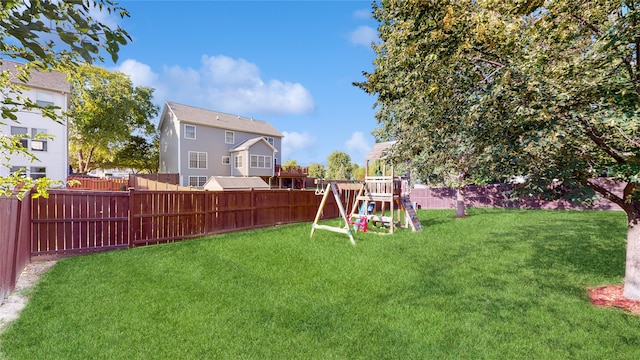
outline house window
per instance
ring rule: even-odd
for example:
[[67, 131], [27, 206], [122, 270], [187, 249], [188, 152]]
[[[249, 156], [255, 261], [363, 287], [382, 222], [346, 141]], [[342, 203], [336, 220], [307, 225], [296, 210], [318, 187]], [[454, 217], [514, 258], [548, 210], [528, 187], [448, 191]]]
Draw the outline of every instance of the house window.
[[20, 166], [11, 166], [10, 171], [11, 174], [18, 173], [22, 176], [26, 177], [27, 176], [27, 172], [25, 168]]
[[225, 131], [225, 143], [230, 144], [234, 144], [234, 132], [232, 131]]
[[184, 138], [187, 139], [196, 139], [196, 126], [192, 125], [186, 125], [185, 123], [184, 130]]
[[189, 186], [196, 187], [203, 187], [205, 184], [207, 180], [207, 177], [205, 176], [189, 176]]
[[266, 137], [265, 135], [264, 139], [268, 141], [267, 142], [271, 145], [274, 146], [274, 138], [272, 137]]
[[31, 146], [31, 150], [38, 151], [47, 151], [47, 137], [46, 139], [47, 130], [45, 129], [39, 129], [33, 128], [32, 130], [31, 128], [32, 135]]
[[11, 129], [11, 135], [20, 138], [20, 143], [23, 148], [28, 149], [28, 129], [25, 127], [20, 127], [12, 126]]
[[251, 155], [251, 160], [250, 164], [251, 168], [263, 168], [270, 169], [271, 167], [271, 156], [257, 155]]
[[205, 152], [195, 152], [191, 151], [187, 154], [189, 154], [189, 168], [192, 169], [206, 169], [207, 167], [207, 153]]
[[243, 166], [243, 159], [242, 155], [237, 155], [239, 156], [235, 156], [234, 161], [235, 159], [235, 168], [242, 168]]
[[222, 156], [222, 164], [225, 165], [230, 165], [230, 156]]
[[36, 179], [46, 177], [46, 168], [44, 167], [30, 167], [30, 176], [32, 179]]
[[46, 92], [42, 92], [38, 91], [36, 95], [36, 104], [42, 107], [53, 106], [54, 104], [54, 94]]
[[36, 166], [28, 168], [23, 167], [19, 166], [11, 166], [10, 171], [11, 174], [18, 173], [22, 176], [31, 178], [32, 179], [37, 179], [41, 178], [46, 177], [46, 167], [38, 167]]

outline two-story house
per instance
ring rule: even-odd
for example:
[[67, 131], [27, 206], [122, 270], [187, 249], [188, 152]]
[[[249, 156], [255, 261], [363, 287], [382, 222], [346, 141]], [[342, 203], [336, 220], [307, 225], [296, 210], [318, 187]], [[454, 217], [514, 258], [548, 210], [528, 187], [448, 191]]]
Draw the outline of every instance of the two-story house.
[[240, 177], [259, 176], [268, 183], [272, 185], [276, 164], [280, 164], [281, 145], [283, 135], [267, 122], [166, 101], [158, 126], [160, 134], [159, 167], [161, 173], [180, 173], [180, 184], [184, 186], [202, 187], [211, 176], [236, 176]]
[[[0, 176], [6, 176], [17, 171], [24, 171], [26, 176], [33, 178], [47, 177], [54, 180], [66, 181], [69, 169], [68, 154], [68, 139], [66, 122], [56, 122], [43, 116], [40, 110], [26, 110], [22, 109], [16, 113], [17, 121], [3, 119], [0, 125], [0, 134], [13, 135], [25, 134], [21, 145], [30, 150], [37, 158], [36, 162], [22, 155], [10, 155], [8, 163], [10, 167], [0, 166]], [[60, 115], [67, 111], [69, 102], [71, 87], [64, 73], [53, 71], [31, 71], [29, 79], [26, 84], [18, 79], [19, 70], [24, 64], [0, 58], [0, 72], [8, 75], [11, 82], [22, 85], [24, 89], [21, 96], [28, 98], [42, 106], [53, 105], [58, 107], [57, 113]], [[53, 139], [33, 139], [39, 134], [46, 134], [51, 135]]]

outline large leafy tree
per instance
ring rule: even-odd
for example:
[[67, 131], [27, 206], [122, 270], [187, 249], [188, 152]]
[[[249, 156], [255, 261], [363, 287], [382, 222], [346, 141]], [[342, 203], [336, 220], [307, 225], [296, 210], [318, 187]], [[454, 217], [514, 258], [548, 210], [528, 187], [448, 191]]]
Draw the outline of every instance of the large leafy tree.
[[[600, 0], [508, 1], [488, 0], [463, 3], [443, 0], [427, 2], [406, 0], [402, 1], [385, 1], [373, 6], [381, 22], [380, 33], [388, 33], [391, 40], [383, 40], [388, 47], [378, 55], [378, 60], [391, 51], [401, 52], [408, 69], [415, 65], [440, 66], [444, 71], [428, 73], [437, 92], [451, 82], [463, 86], [466, 79], [475, 86], [463, 102], [458, 102], [455, 93], [441, 93], [441, 101], [451, 101], [456, 108], [430, 116], [415, 116], [415, 109], [425, 105], [406, 93], [414, 91], [424, 95], [427, 105], [439, 109], [438, 100], [428, 96], [434, 87], [416, 82], [413, 73], [393, 64], [379, 62], [376, 69], [395, 65], [397, 69], [378, 77], [368, 76], [368, 86], [388, 84], [374, 89], [382, 100], [400, 104], [378, 118], [399, 134], [407, 134], [407, 129], [444, 127], [443, 138], [450, 139], [464, 134], [477, 153], [491, 159], [478, 168], [493, 177], [506, 178], [516, 175], [526, 176], [527, 181], [518, 191], [551, 199], [560, 197], [588, 203], [597, 194], [616, 203], [626, 212], [628, 221], [627, 252], [624, 292], [627, 298], [640, 299], [640, 200], [637, 186], [640, 173], [640, 139], [639, 135], [640, 103], [640, 1]], [[598, 177], [604, 172], [626, 185], [622, 194], [611, 192]], [[461, 123], [446, 115], [460, 111], [466, 120]], [[394, 27], [404, 23], [395, 36], [384, 27]], [[476, 65], [476, 76], [467, 70]], [[424, 38], [435, 40], [424, 45]], [[465, 131], [451, 131], [459, 126]], [[420, 61], [421, 57], [435, 62]]]
[[351, 179], [352, 175], [352, 169], [351, 158], [347, 153], [339, 151], [334, 151], [328, 156], [327, 163], [326, 178], [334, 180], [347, 180]]
[[[501, 12], [519, 23], [521, 56], [514, 57], [512, 52], [500, 51], [501, 74], [480, 104], [479, 117], [493, 121], [481, 123], [480, 140], [493, 143], [491, 148], [496, 160], [496, 170], [504, 175], [509, 167], [529, 177], [523, 190], [550, 198], [564, 197], [575, 200], [589, 201], [596, 193], [619, 205], [626, 213], [628, 221], [627, 251], [624, 293], [627, 298], [640, 299], [640, 199], [638, 189], [640, 157], [640, 30], [640, 1], [578, 1], [551, 1], [541, 7], [503, 6]], [[605, 172], [625, 184], [623, 194], [614, 193], [597, 177]]]
[[157, 173], [159, 164], [159, 136], [156, 134], [149, 139], [138, 135], [132, 135], [115, 154], [114, 159], [111, 165], [115, 168], [131, 169], [137, 173], [141, 172], [148, 173]]
[[[20, 82], [26, 84], [32, 71], [44, 71], [55, 68], [64, 63], [103, 61], [102, 55], [107, 54], [115, 62], [121, 45], [125, 45], [131, 38], [124, 30], [118, 27], [114, 29], [92, 17], [90, 13], [99, 10], [125, 17], [129, 16], [128, 12], [112, 0], [33, 0], [29, 1], [3, 0], [0, 4], [0, 57], [13, 59], [24, 63], [18, 74], [18, 82], [14, 81], [8, 72], [0, 74], [0, 87], [2, 94], [0, 101], [0, 122], [5, 123], [17, 120], [16, 113], [20, 111], [38, 109], [47, 117], [55, 121], [63, 120], [55, 108], [40, 106], [22, 94], [24, 87]], [[14, 172], [15, 176], [0, 177], [0, 195], [11, 195], [15, 185], [21, 184], [25, 190], [35, 186], [37, 190], [36, 195], [46, 195], [46, 189], [51, 183], [50, 179], [42, 178], [36, 180], [26, 179]], [[6, 166], [10, 155], [17, 154], [35, 159], [34, 155], [17, 141], [8, 137], [4, 137], [0, 143], [0, 151], [3, 155], [1, 165]]]
[[308, 176], [314, 178], [324, 178], [325, 176], [325, 169], [324, 165], [315, 162], [308, 165]]
[[79, 65], [68, 69], [69, 78], [72, 84], [71, 104], [69, 114], [69, 140], [75, 152], [76, 157], [71, 162], [81, 174], [95, 168], [108, 166], [115, 159], [94, 157], [95, 154], [114, 154], [128, 142], [134, 141], [131, 135], [151, 135], [154, 131], [154, 126], [150, 120], [158, 114], [159, 109], [152, 101], [153, 89], [146, 87], [134, 87], [130, 78], [124, 73], [107, 71], [106, 69], [90, 65]]
[[491, 62], [473, 48], [478, 41], [474, 38], [490, 22], [473, 2], [441, 1], [383, 1], [381, 7], [374, 3], [374, 17], [380, 22], [379, 31], [380, 43], [374, 46], [377, 56], [374, 62], [375, 70], [371, 73], [365, 73], [366, 81], [355, 84], [369, 93], [378, 95], [376, 116], [380, 126], [374, 133], [379, 140], [397, 140], [389, 155], [392, 162], [401, 164], [410, 159], [417, 178], [428, 179], [454, 187], [458, 189], [456, 217], [465, 216], [464, 189], [469, 182], [478, 182], [479, 169], [485, 158], [482, 147], [475, 146], [473, 140], [475, 132], [475, 119], [468, 110], [474, 100], [486, 87], [488, 74], [491, 70]]

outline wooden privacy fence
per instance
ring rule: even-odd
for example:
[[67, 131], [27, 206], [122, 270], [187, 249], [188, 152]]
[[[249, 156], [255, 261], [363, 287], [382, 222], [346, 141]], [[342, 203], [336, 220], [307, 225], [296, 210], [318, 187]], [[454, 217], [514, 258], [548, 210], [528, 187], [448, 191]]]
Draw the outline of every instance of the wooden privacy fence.
[[[29, 262], [30, 258], [30, 240], [29, 236], [30, 216], [30, 201], [21, 201], [14, 197], [8, 198], [4, 197], [0, 197], [0, 302], [4, 299], [5, 295], [12, 291], [15, 287], [17, 279], [24, 268]], [[30, 197], [30, 193], [26, 193], [26, 198]]]
[[[203, 191], [148, 191], [108, 192], [51, 190], [48, 198], [32, 199], [31, 224], [31, 256], [51, 255], [59, 256], [175, 241], [208, 235], [313, 220], [321, 199], [312, 191], [290, 190], [262, 190], [217, 192]], [[325, 210], [323, 218], [338, 217], [337, 205], [333, 204]]]
[[100, 178], [77, 176], [68, 176], [66, 181], [73, 182], [66, 187], [73, 190], [85, 190], [108, 191], [126, 191], [130, 180], [119, 178]]

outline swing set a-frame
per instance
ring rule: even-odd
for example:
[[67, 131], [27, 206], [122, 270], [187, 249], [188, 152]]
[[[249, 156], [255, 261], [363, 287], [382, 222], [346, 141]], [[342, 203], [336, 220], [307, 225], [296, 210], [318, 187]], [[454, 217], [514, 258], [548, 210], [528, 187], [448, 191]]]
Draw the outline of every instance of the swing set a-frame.
[[[364, 183], [360, 182], [316, 179], [316, 194], [322, 194], [323, 198], [318, 209], [311, 231], [310, 237], [313, 237], [316, 229], [326, 230], [345, 234], [349, 236], [351, 244], [355, 245], [354, 231], [368, 231], [370, 222], [386, 231], [374, 233], [381, 234], [393, 234], [396, 227], [410, 227], [414, 231], [420, 231], [422, 227], [414, 208], [409, 199], [409, 180], [395, 177], [393, 166], [388, 173], [385, 164], [381, 172], [386, 175], [368, 176], [369, 160], [378, 160], [383, 159], [384, 150], [391, 146], [393, 142], [377, 143], [366, 158], [366, 170]], [[330, 193], [334, 196], [340, 215], [344, 223], [344, 227], [336, 227], [318, 224]], [[341, 195], [343, 193], [347, 193], [346, 204], [349, 204], [351, 191], [356, 191], [350, 214], [346, 213]], [[404, 214], [404, 226], [402, 224], [403, 212]], [[388, 208], [389, 214], [385, 213]]]

